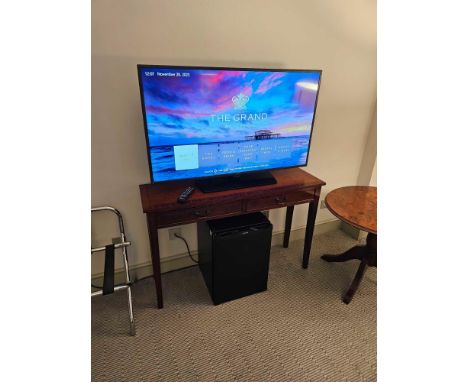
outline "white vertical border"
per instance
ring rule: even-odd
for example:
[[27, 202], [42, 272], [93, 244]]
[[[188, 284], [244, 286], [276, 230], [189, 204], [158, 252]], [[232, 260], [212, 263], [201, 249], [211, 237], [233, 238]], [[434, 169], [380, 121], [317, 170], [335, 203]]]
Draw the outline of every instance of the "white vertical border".
[[2, 54], [0, 73], [2, 146], [0, 150], [2, 205], [0, 217], [2, 248], [2, 310], [1, 316], [2, 340], [2, 366], [0, 370], [0, 379], [4, 381], [20, 380], [25, 381], [85, 381], [90, 379], [90, 252], [90, 48], [90, 1], [60, 1], [27, 1], [2, 3], [0, 29], [2, 40]]
[[467, 7], [465, 2], [450, 1], [440, 2], [416, 1], [380, 1], [378, 5], [378, 219], [379, 240], [378, 299], [378, 381], [468, 381], [467, 360], [468, 336], [467, 297], [468, 253], [466, 236], [468, 152], [467, 90]]

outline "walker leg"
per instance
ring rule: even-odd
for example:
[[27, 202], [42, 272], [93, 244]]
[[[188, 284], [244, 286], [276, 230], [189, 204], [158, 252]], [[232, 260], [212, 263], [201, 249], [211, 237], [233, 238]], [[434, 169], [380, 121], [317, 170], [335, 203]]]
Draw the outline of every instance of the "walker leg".
[[130, 335], [135, 336], [136, 334], [136, 330], [133, 313], [132, 299], [131, 288], [130, 286], [127, 290], [128, 302], [129, 313], [130, 325]]
[[[125, 247], [123, 247], [122, 251], [123, 255], [123, 259], [125, 271], [126, 282], [128, 286], [127, 290], [128, 304], [129, 315], [130, 325], [130, 335], [134, 336], [135, 334], [136, 336], [136, 329], [135, 325], [133, 312], [132, 295], [130, 284], [130, 278], [128, 261], [127, 252]], [[125, 239], [123, 233], [122, 236], [122, 240], [124, 240]]]

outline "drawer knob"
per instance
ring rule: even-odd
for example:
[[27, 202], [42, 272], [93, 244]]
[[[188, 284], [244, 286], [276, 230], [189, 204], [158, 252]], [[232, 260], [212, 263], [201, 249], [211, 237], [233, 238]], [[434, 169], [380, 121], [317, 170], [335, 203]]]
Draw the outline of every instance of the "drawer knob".
[[286, 201], [286, 196], [281, 196], [283, 197], [276, 197], [275, 200], [277, 203], [285, 203]]
[[208, 211], [206, 210], [202, 211], [195, 211], [194, 214], [196, 217], [204, 217], [208, 215]]

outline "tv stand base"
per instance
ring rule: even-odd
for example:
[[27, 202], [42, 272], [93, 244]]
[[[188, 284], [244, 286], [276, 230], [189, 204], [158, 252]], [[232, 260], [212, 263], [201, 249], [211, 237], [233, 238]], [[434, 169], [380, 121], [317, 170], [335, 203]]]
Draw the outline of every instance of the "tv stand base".
[[196, 181], [196, 185], [202, 192], [207, 193], [223, 191], [234, 189], [239, 189], [260, 186], [276, 184], [277, 182], [274, 176], [268, 171], [262, 171], [260, 172], [248, 173], [202, 179]]

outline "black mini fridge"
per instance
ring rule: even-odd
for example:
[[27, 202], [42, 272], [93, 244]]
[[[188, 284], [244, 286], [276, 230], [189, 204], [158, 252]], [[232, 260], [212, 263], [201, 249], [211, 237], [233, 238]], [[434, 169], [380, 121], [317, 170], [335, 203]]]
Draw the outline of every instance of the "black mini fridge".
[[198, 223], [198, 248], [199, 266], [213, 301], [215, 305], [266, 290], [267, 286], [272, 233], [272, 225], [261, 212], [202, 222]]

